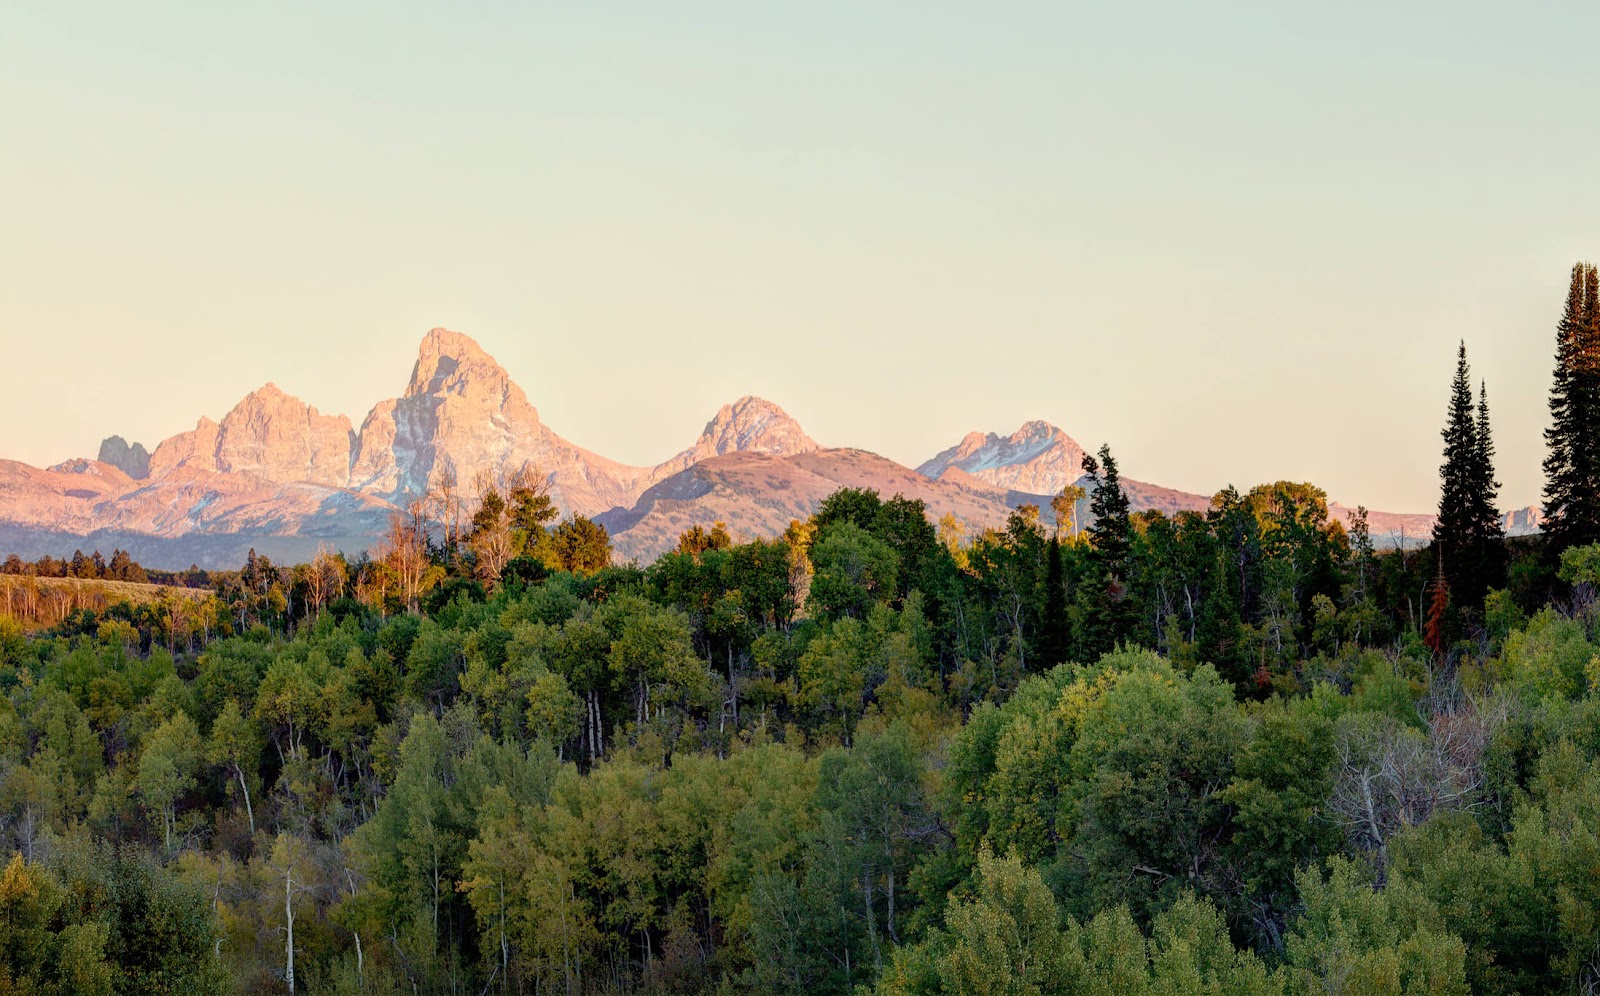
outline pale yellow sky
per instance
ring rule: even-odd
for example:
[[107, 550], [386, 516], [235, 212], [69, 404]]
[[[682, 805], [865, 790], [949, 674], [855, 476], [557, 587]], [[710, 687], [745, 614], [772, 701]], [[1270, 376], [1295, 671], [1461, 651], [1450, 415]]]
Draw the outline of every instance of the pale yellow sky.
[[1090, 447], [1109, 440], [1130, 476], [1196, 491], [1281, 478], [1311, 479], [1347, 503], [1421, 512], [1435, 505], [1440, 428], [1457, 339], [1466, 338], [1476, 374], [1489, 380], [1507, 507], [1536, 502], [1554, 324], [1571, 262], [1600, 255], [1595, 7], [1587, 4], [871, 4], [393, 5], [21, 4], [0, 7], [0, 364], [0, 455], [41, 464], [88, 454], [111, 432], [152, 445], [268, 381], [354, 421], [404, 386], [418, 340], [433, 325], [465, 330], [504, 363], [557, 432], [615, 459], [650, 464], [685, 446], [718, 406], [748, 392], [776, 400], [824, 444], [862, 446], [914, 465], [973, 429], [1009, 432], [1028, 417], [1049, 419]]

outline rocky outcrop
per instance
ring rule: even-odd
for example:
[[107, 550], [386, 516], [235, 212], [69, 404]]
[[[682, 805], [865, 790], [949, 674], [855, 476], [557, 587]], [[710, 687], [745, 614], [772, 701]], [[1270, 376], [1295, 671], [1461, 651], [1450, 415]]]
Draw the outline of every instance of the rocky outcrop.
[[98, 461], [119, 468], [132, 479], [143, 479], [149, 475], [150, 455], [142, 444], [135, 442], [131, 446], [119, 435], [113, 435], [103, 440], [99, 450]]
[[1057, 494], [1064, 487], [1077, 481], [1082, 474], [1083, 448], [1060, 429], [1043, 421], [1030, 421], [1006, 438], [993, 433], [971, 432], [955, 446], [945, 450], [919, 466], [918, 472], [936, 479], [953, 467], [999, 488], [1035, 494]]

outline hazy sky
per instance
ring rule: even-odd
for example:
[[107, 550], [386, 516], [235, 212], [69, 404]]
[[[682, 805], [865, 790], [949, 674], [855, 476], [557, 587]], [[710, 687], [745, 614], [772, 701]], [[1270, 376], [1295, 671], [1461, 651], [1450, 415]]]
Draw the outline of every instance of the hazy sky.
[[862, 446], [914, 465], [974, 428], [1009, 432], [1028, 417], [1050, 419], [1090, 447], [1110, 440], [1127, 475], [1200, 492], [1282, 478], [1315, 480], [1336, 499], [1399, 512], [1435, 506], [1441, 423], [1458, 338], [1489, 385], [1507, 506], [1536, 502], [1554, 326], [1572, 262], [1600, 254], [1600, 5], [1585, 3], [737, 3], [92, 3], [0, 1], [0, 455], [42, 464], [93, 451], [110, 432], [153, 445], [268, 381], [358, 423], [372, 403], [402, 390], [422, 334], [435, 325], [469, 332], [505, 365], [558, 433], [616, 459], [651, 464], [686, 446], [719, 405], [749, 392], [778, 401], [824, 444]]

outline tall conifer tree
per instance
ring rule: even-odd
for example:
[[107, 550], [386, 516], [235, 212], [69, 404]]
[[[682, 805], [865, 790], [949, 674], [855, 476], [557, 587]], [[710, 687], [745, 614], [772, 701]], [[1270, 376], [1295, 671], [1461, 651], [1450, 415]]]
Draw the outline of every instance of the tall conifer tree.
[[1085, 454], [1081, 467], [1089, 477], [1091, 486], [1090, 510], [1093, 520], [1087, 531], [1090, 539], [1090, 558], [1097, 582], [1082, 589], [1089, 597], [1088, 614], [1089, 630], [1083, 642], [1094, 655], [1109, 650], [1130, 635], [1136, 621], [1136, 607], [1128, 595], [1127, 587], [1131, 572], [1132, 530], [1128, 498], [1121, 486], [1117, 465], [1108, 445], [1102, 445], [1097, 458]]
[[1047, 665], [1063, 664], [1070, 654], [1070, 633], [1060, 537], [1056, 535], [1048, 539], [1047, 558], [1046, 587], [1042, 625], [1042, 655]]
[[1442, 487], [1438, 515], [1432, 534], [1444, 562], [1451, 564], [1462, 556], [1470, 540], [1474, 505], [1473, 489], [1479, 452], [1476, 415], [1464, 342], [1458, 347], [1458, 362], [1453, 380], [1446, 424], [1442, 432], [1444, 443], [1444, 461], [1440, 469]]
[[1447, 578], [1458, 605], [1479, 605], [1490, 586], [1500, 581], [1502, 526], [1497, 501], [1499, 484], [1495, 479], [1492, 438], [1485, 385], [1481, 385], [1475, 406], [1464, 342], [1458, 348], [1458, 361], [1443, 435], [1445, 460], [1441, 467], [1441, 496], [1434, 537], [1443, 577]]
[[1554, 555], [1571, 546], [1600, 541], [1600, 278], [1593, 263], [1578, 263], [1573, 269], [1566, 304], [1557, 328], [1557, 354], [1550, 400], [1551, 425], [1546, 431], [1548, 451], [1544, 464], [1546, 476], [1543, 527]]
[[1476, 450], [1473, 518], [1477, 548], [1477, 568], [1480, 573], [1466, 593], [1476, 601], [1485, 596], [1490, 586], [1503, 586], [1507, 559], [1504, 541], [1505, 537], [1503, 517], [1498, 502], [1500, 483], [1496, 478], [1493, 437], [1488, 405], [1486, 383], [1480, 382], [1476, 430]]
[[1088, 530], [1094, 557], [1111, 575], [1126, 579], [1131, 543], [1131, 525], [1128, 499], [1120, 484], [1120, 478], [1116, 462], [1108, 446], [1103, 444], [1097, 458], [1085, 454], [1081, 467], [1090, 478], [1093, 490], [1090, 501], [1090, 511], [1094, 520]]

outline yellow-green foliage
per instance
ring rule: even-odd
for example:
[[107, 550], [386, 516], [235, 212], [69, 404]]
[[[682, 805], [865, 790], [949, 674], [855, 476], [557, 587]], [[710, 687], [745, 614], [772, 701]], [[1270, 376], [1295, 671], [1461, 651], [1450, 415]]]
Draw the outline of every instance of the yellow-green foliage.
[[210, 590], [110, 580], [44, 577], [0, 574], [0, 626], [8, 616], [27, 632], [57, 625], [73, 613], [85, 609], [102, 612], [110, 606], [122, 602], [137, 606], [180, 601], [193, 604], [212, 596]]
[[1525, 628], [1512, 633], [1506, 640], [1499, 659], [1499, 668], [1507, 681], [1530, 694], [1575, 698], [1583, 693], [1589, 680], [1586, 675], [1597, 648], [1588, 640], [1583, 623], [1546, 608], [1535, 615]]

